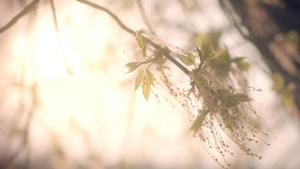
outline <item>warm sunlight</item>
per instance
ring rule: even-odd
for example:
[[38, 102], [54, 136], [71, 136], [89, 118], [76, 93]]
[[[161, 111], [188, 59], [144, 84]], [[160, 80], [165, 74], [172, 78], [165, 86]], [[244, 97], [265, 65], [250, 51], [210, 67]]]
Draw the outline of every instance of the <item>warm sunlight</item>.
[[[280, 103], [283, 96], [293, 99], [292, 87], [287, 82], [284, 76], [278, 76], [278, 84], [274, 82], [273, 73], [263, 59], [261, 51], [254, 42], [251, 31], [244, 23], [251, 24], [258, 20], [256, 15], [245, 20], [235, 13], [230, 0], [224, 5], [222, 0], [168, 0], [164, 1], [128, 0], [14, 0], [8, 1], [0, 0], [0, 168], [21, 168], [66, 169], [84, 168], [91, 169], [108, 168], [112, 169], [123, 168], [163, 169], [168, 168], [226, 168], [231, 169], [247, 167], [252, 168], [292, 168], [299, 165], [300, 153], [298, 143], [300, 139], [299, 123], [292, 121], [291, 117]], [[285, 38], [294, 42], [293, 38], [278, 35], [276, 45], [280, 45]]]
[[[38, 68], [39, 74], [42, 78], [46, 79], [60, 77], [68, 77], [69, 75], [66, 70], [65, 63], [70, 67], [75, 76], [79, 73], [79, 57], [74, 51], [72, 44], [66, 40], [68, 35], [68, 34], [61, 30], [62, 46], [61, 48], [60, 44], [59, 37], [55, 30], [52, 24], [51, 28], [51, 22], [49, 26], [46, 24], [42, 25], [38, 25], [36, 29], [35, 40], [35, 56], [38, 64]], [[66, 59], [66, 63], [65, 62]]]
[[[38, 80], [41, 98], [43, 103], [43, 108], [46, 114], [43, 115], [43, 121], [54, 129], [62, 131], [63, 128], [70, 125], [70, 120], [74, 120], [82, 124], [84, 128], [94, 128], [97, 123], [102, 119], [94, 119], [95, 113], [102, 112], [103, 109], [109, 109], [111, 115], [117, 114], [122, 112], [120, 108], [125, 105], [121, 104], [122, 94], [112, 80], [92, 73], [86, 65], [86, 60], [92, 61], [96, 61], [103, 56], [106, 35], [101, 32], [110, 32], [105, 25], [91, 30], [85, 26], [89, 24], [96, 24], [103, 21], [98, 18], [98, 21], [92, 20], [88, 22], [85, 20], [86, 14], [78, 15], [82, 9], [73, 3], [68, 8], [77, 16], [77, 20], [72, 21], [67, 24], [63, 22], [60, 25], [60, 31], [62, 46], [61, 46], [59, 37], [53, 25], [52, 17], [42, 16], [36, 25], [34, 35], [34, 54], [36, 59]], [[76, 39], [77, 36], [83, 36], [89, 43], [85, 43]], [[71, 69], [73, 76], [69, 75], [66, 69], [66, 63]], [[100, 32], [102, 37], [99, 39], [95, 39], [95, 35], [99, 36]], [[118, 103], [118, 108], [112, 105]], [[76, 27], [76, 29], [70, 29], [70, 27]], [[93, 50], [86, 50], [87, 47]], [[99, 97], [104, 95], [106, 98]], [[68, 15], [63, 12], [62, 15]], [[81, 32], [84, 28], [85, 32]], [[98, 35], [94, 33], [98, 31]], [[75, 104], [71, 104], [71, 100]], [[88, 23], [83, 24], [82, 22]], [[115, 127], [118, 128], [117, 124]]]
[[[98, 146], [102, 144], [106, 144], [113, 149], [113, 151], [107, 150], [107, 160], [114, 159], [115, 154], [119, 154], [114, 150], [118, 150], [123, 136], [126, 116], [124, 112], [127, 108], [126, 96], [118, 84], [107, 74], [98, 74], [91, 71], [86, 62], [97, 64], [101, 58], [104, 58], [100, 66], [113, 65], [114, 63], [108, 62], [109, 57], [103, 55], [110, 54], [106, 46], [108, 33], [115, 31], [109, 29], [109, 23], [102, 25], [103, 21], [105, 23], [106, 19], [95, 15], [92, 20], [87, 20], [86, 12], [76, 4], [72, 3], [68, 8], [72, 11], [70, 15], [77, 16], [75, 20], [67, 23], [63, 22], [60, 25], [60, 30], [62, 45], [61, 47], [59, 37], [53, 25], [52, 18], [46, 15], [37, 21], [33, 38], [33, 46], [36, 65], [36, 71], [39, 88], [39, 96], [41, 99], [43, 113], [38, 114], [39, 123], [47, 130], [50, 129], [56, 133], [58, 137], [63, 136], [69, 138], [73, 138], [78, 128], [83, 132], [87, 132], [91, 138], [98, 140], [101, 133], [101, 142], [91, 142], [92, 145]], [[67, 149], [71, 149], [67, 152], [77, 152], [71, 157], [75, 158], [82, 157], [86, 147], [76, 146], [69, 146], [69, 139], [60, 143]], [[51, 140], [44, 138], [42, 133], [35, 136], [41, 138], [42, 142], [36, 142], [37, 147], [51, 146]], [[72, 144], [83, 145], [83, 139], [72, 139]], [[65, 63], [70, 67], [74, 75], [70, 76], [66, 70]], [[105, 72], [107, 67], [97, 67]], [[122, 74], [122, 72], [117, 72], [113, 70], [113, 74]], [[36, 148], [36, 152], [45, 151]], [[62, 15], [68, 15], [63, 12]]]

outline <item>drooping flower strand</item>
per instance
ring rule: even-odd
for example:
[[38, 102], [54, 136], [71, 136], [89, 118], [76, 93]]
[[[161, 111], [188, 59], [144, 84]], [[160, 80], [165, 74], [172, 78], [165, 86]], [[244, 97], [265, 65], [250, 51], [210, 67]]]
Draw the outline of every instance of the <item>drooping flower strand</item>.
[[[252, 99], [248, 96], [247, 91], [248, 87], [244, 73], [250, 66], [242, 57], [238, 58], [231, 58], [227, 49], [222, 50], [216, 53], [212, 49], [208, 43], [203, 42], [201, 47], [196, 47], [194, 51], [186, 52], [164, 42], [155, 36], [139, 30], [136, 37], [139, 48], [144, 61], [140, 62], [128, 63], [126, 66], [130, 72], [134, 70], [142, 64], [147, 64], [145, 71], [148, 75], [139, 76], [136, 81], [138, 85], [142, 84], [144, 98], [148, 99], [150, 93], [157, 89], [162, 89], [160, 93], [164, 93], [180, 103], [184, 107], [193, 123], [189, 130], [195, 138], [197, 135], [208, 153], [218, 164], [224, 168], [229, 167], [230, 163], [225, 160], [226, 154], [233, 155], [233, 152], [229, 150], [229, 146], [225, 141], [224, 137], [225, 135], [229, 138], [243, 151], [248, 155], [261, 159], [262, 157], [252, 152], [250, 147], [252, 143], [257, 143], [261, 141], [267, 144], [265, 140], [267, 134], [263, 131], [262, 118], [258, 116], [251, 105]], [[226, 165], [221, 162], [213, 152], [217, 152], [221, 156], [223, 161]], [[180, 69], [183, 73], [178, 72]], [[236, 75], [235, 79], [231, 78]], [[160, 97], [156, 93], [155, 96]], [[239, 90], [234, 89], [239, 87]]]

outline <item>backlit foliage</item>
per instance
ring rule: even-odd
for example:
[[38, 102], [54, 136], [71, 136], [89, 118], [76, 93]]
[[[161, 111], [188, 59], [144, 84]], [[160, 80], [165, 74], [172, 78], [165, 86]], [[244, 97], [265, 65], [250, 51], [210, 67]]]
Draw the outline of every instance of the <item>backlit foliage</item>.
[[[157, 87], [167, 91], [167, 95], [171, 96], [181, 104], [186, 110], [193, 123], [189, 130], [193, 137], [198, 137], [210, 156], [220, 165], [224, 168], [231, 165], [225, 159], [225, 155], [233, 155], [233, 152], [229, 150], [229, 146], [224, 140], [225, 135], [231, 139], [238, 147], [248, 155], [261, 159], [262, 157], [252, 152], [250, 148], [251, 143], [258, 143], [260, 140], [267, 144], [264, 139], [267, 135], [263, 130], [261, 119], [251, 105], [253, 99], [249, 97], [247, 93], [250, 89], [247, 85], [246, 77], [243, 73], [249, 69], [250, 64], [244, 61], [245, 57], [240, 57], [232, 58], [226, 48], [217, 52], [213, 51], [212, 47], [208, 43], [204, 42], [192, 51], [186, 52], [159, 40], [158, 38], [144, 31], [138, 31], [136, 35], [136, 41], [139, 47], [139, 51], [137, 55], [141, 61], [128, 63], [126, 66], [128, 73], [133, 71], [140, 67], [140, 72], [136, 80], [135, 89], [142, 85], [142, 92], [147, 101], [151, 92]], [[175, 69], [179, 68], [184, 72], [177, 76]], [[222, 158], [223, 162], [218, 161], [218, 157]], [[176, 61], [169, 60], [172, 56]], [[154, 96], [159, 97], [154, 91]], [[181, 66], [176, 62], [180, 62]], [[215, 155], [216, 151], [219, 155]]]

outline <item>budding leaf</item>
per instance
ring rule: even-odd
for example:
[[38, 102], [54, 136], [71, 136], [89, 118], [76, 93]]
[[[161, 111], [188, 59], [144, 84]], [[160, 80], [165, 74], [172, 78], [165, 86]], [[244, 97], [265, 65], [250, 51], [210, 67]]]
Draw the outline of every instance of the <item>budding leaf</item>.
[[203, 59], [206, 60], [213, 56], [213, 52], [211, 47], [210, 47], [209, 43], [204, 43], [206, 42], [202, 41], [202, 46], [201, 44], [202, 51]]
[[189, 130], [188, 129], [188, 133], [191, 132], [192, 132], [192, 137], [196, 136], [195, 135], [198, 131], [202, 125], [205, 118], [207, 114], [207, 111], [201, 112], [199, 109], [198, 112], [200, 114], [193, 123]]
[[250, 64], [246, 62], [244, 62], [245, 57], [241, 57], [233, 59], [234, 63], [235, 62], [239, 69], [245, 71], [249, 69], [250, 68]]
[[137, 32], [136, 35], [136, 39], [140, 48], [141, 48], [142, 54], [144, 58], [146, 55], [146, 48], [143, 38], [140, 33]]
[[203, 57], [203, 53], [199, 47], [196, 47], [196, 52], [197, 50], [198, 56], [199, 56], [201, 61], [202, 61]]
[[144, 78], [144, 70], [140, 72], [135, 82], [135, 90], [140, 86]]
[[181, 55], [181, 57], [183, 61], [186, 65], [191, 65], [195, 64], [195, 57], [192, 53], [188, 52], [187, 51], [187, 56]]
[[149, 84], [153, 86], [154, 86], [153, 74], [147, 69], [146, 72], [147, 79]]
[[129, 70], [127, 71], [126, 74], [131, 72], [138, 68], [141, 64], [138, 62], [132, 62], [128, 63], [123, 67]]
[[142, 90], [144, 98], [148, 101], [149, 95], [150, 97], [151, 89], [151, 88], [149, 84], [145, 81], [144, 82], [142, 86]]
[[200, 86], [200, 87], [204, 87], [208, 85], [208, 82], [206, 78], [202, 75], [198, 75], [195, 80], [196, 84]]
[[275, 92], [280, 93], [284, 90], [285, 86], [285, 82], [283, 76], [279, 74], [273, 74], [271, 78], [272, 78], [273, 82], [273, 84], [272, 88]]

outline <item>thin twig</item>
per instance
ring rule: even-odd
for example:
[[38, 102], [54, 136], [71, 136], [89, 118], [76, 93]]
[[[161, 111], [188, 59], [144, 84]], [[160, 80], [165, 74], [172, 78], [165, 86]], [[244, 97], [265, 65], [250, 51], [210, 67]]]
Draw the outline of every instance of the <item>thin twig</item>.
[[34, 0], [28, 5], [18, 14], [9, 22], [4, 26], [0, 28], [0, 33], [1, 33], [5, 31], [15, 24], [19, 19], [29, 12], [34, 9], [37, 4], [38, 4], [40, 0]]
[[146, 16], [143, 6], [141, 2], [141, 0], [137, 0], [137, 3], [143, 19], [149, 30], [152, 34], [155, 34], [154, 29], [153, 31], [152, 27], [149, 22]]
[[[93, 7], [97, 9], [101, 10], [107, 13], [117, 22], [120, 27], [129, 33], [135, 35], [136, 33], [136, 32], [129, 28], [125, 25], [123, 23], [116, 15], [106, 8], [93, 3], [86, 0], [77, 0], [77, 1]], [[170, 51], [166, 48], [164, 48], [152, 41], [152, 40], [145, 37], [144, 37], [153, 47], [160, 51], [162, 51], [163, 55], [172, 62], [186, 74], [189, 75], [190, 71], [186, 68], [170, 55]]]
[[126, 31], [131, 34], [134, 34], [134, 36], [136, 32], [129, 28], [125, 25], [122, 22], [116, 15], [106, 8], [103, 7], [91, 2], [84, 0], [77, 0], [77, 1], [93, 7], [97, 9], [101, 10], [107, 13], [118, 23], [120, 27]]
[[228, 4], [225, 4], [230, 2], [224, 2], [223, 0], [219, 0], [219, 2], [221, 6], [221, 7], [224, 11], [226, 15], [227, 15], [229, 20], [231, 21], [233, 25], [244, 39], [251, 40], [251, 36], [246, 35], [241, 29], [240, 25], [239, 25], [234, 17], [232, 11], [231, 13], [232, 9], [228, 9], [230, 8]]
[[159, 51], [161, 51], [162, 54], [174, 64], [180, 69], [187, 75], [191, 74], [190, 73], [190, 71], [185, 67], [181, 64], [174, 58], [170, 55], [170, 50], [168, 48], [164, 48], [154, 42], [149, 39], [145, 37], [144, 37], [151, 45]]
[[53, 21], [55, 26], [56, 32], [58, 36], [60, 45], [61, 48], [64, 61], [65, 68], [69, 75], [73, 75], [73, 72], [72, 72], [70, 67], [68, 66], [66, 57], [63, 46], [62, 39], [60, 33], [59, 27], [58, 25], [56, 13], [55, 6], [53, 0], [49, 0], [50, 2], [53, 15]]
[[[21, 154], [25, 149], [26, 151], [26, 146], [28, 146], [28, 141], [29, 141], [28, 137], [30, 130], [30, 126], [33, 119], [33, 117], [35, 113], [35, 109], [37, 108], [38, 102], [37, 85], [37, 81], [35, 80], [33, 84], [29, 87], [31, 100], [32, 100], [32, 104], [28, 112], [23, 108], [23, 111], [27, 112], [28, 114], [27, 118], [25, 122], [24, 126], [21, 127], [22, 131], [23, 131], [21, 139], [22, 139], [21, 145], [19, 146], [20, 148], [6, 159], [6, 162], [0, 166], [2, 168], [9, 168], [9, 166], [11, 166]], [[27, 90], [26, 86], [21, 86], [19, 87], [25, 87], [21, 89], [23, 90]], [[28, 93], [26, 92], [28, 91], [24, 91], [24, 94]], [[24, 98], [26, 98], [27, 97], [23, 95]], [[27, 154], [27, 158], [29, 155], [30, 154]], [[22, 103], [20, 104], [24, 104], [26, 103]], [[15, 130], [19, 130], [21, 129], [17, 129]], [[23, 101], [24, 102], [26, 100], [23, 100]], [[29, 161], [25, 162], [28, 163], [28, 162]], [[23, 107], [25, 106], [20, 106]], [[28, 151], [30, 150], [29, 148]]]

